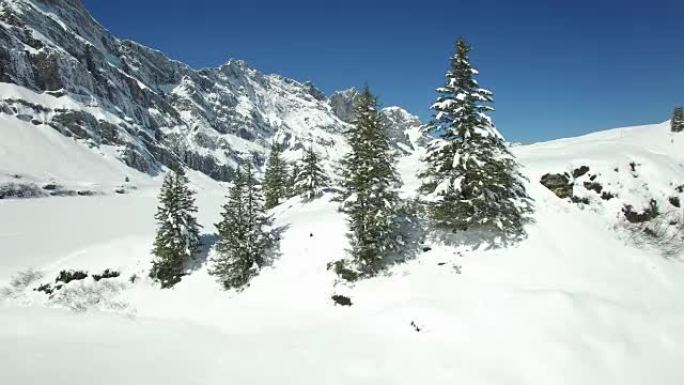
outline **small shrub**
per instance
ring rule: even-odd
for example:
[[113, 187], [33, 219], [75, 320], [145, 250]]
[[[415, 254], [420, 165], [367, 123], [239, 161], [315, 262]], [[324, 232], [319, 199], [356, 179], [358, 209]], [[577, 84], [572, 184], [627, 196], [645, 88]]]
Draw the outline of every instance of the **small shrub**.
[[115, 278], [120, 276], [120, 274], [118, 271], [114, 271], [109, 269], [105, 269], [103, 273], [98, 275], [94, 274], [92, 275], [93, 279], [97, 282], [103, 279]]
[[352, 302], [350, 298], [346, 296], [342, 295], [334, 295], [330, 298], [334, 301], [335, 305], [346, 306], [352, 306]]
[[32, 269], [30, 269], [23, 272], [20, 272], [14, 275], [11, 279], [8, 286], [0, 289], [0, 296], [10, 298], [15, 298], [21, 296], [30, 285], [43, 277], [43, 273]]
[[344, 280], [351, 282], [358, 280], [360, 278], [360, 274], [348, 267], [346, 262], [344, 260], [340, 260], [331, 263], [328, 265], [328, 269], [332, 269], [338, 276]]
[[610, 192], [604, 191], [603, 192], [600, 199], [607, 200], [605, 201], [610, 200], [616, 197], [616, 194]]
[[76, 280], [82, 280], [88, 277], [87, 272], [79, 271], [75, 271], [71, 270], [71, 271], [62, 270], [59, 274], [55, 281], [56, 282], [62, 282], [67, 285], [70, 282]]
[[632, 205], [625, 205], [622, 210], [625, 217], [630, 223], [642, 223], [647, 222], [655, 218], [659, 215], [658, 205], [656, 200], [651, 199], [649, 203], [649, 207], [645, 209], [642, 213], [635, 212]]

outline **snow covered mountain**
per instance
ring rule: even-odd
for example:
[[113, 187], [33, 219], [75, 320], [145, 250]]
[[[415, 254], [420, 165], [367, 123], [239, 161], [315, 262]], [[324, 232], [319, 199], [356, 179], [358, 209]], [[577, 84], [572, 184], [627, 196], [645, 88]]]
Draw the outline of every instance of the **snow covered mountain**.
[[[351, 118], [352, 111], [337, 108], [335, 95], [329, 99], [311, 83], [302, 83], [277, 75], [265, 75], [241, 60], [231, 60], [218, 68], [195, 70], [184, 64], [170, 59], [160, 52], [127, 40], [117, 39], [93, 19], [78, 0], [6, 0], [0, 7], [0, 111], [36, 125], [50, 127], [63, 135], [85, 141], [93, 149], [103, 149], [132, 168], [153, 175], [159, 172], [162, 166], [170, 167], [181, 163], [219, 180], [230, 180], [237, 159], [247, 159], [261, 167], [268, 148], [273, 140], [283, 141], [290, 152], [298, 151], [306, 143], [313, 141], [320, 151], [333, 158], [344, 145], [340, 135]], [[405, 147], [403, 132], [421, 125], [419, 120], [399, 107], [387, 110], [388, 121]]]

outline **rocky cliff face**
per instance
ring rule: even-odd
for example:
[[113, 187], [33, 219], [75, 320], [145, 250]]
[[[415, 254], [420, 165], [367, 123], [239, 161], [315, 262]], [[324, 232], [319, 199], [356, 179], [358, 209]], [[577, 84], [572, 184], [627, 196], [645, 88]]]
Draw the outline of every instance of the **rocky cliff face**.
[[[184, 164], [219, 180], [229, 180], [238, 159], [246, 159], [261, 167], [269, 145], [275, 139], [285, 142], [289, 151], [296, 151], [311, 140], [324, 153], [333, 148], [345, 148], [340, 134], [353, 118], [353, 90], [337, 93], [328, 98], [311, 83], [301, 83], [281, 76], [263, 74], [241, 60], [231, 60], [218, 68], [195, 70], [184, 64], [170, 59], [160, 52], [130, 41], [117, 39], [94, 20], [78, 0], [3, 0], [0, 11], [0, 113], [12, 114], [36, 124], [48, 125], [65, 135], [88, 141], [94, 146], [116, 146], [120, 160], [133, 168], [153, 174], [165, 166]], [[398, 132], [419, 124], [416, 118], [402, 110], [393, 109], [387, 113], [387, 122]]]

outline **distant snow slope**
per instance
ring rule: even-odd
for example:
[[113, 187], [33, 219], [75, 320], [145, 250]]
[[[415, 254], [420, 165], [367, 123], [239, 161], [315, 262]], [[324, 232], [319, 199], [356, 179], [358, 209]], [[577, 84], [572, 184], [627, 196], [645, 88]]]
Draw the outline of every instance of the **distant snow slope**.
[[[160, 290], [145, 277], [149, 267], [158, 179], [144, 175], [134, 181], [140, 187], [123, 195], [0, 201], [0, 281], [33, 265], [44, 277], [5, 291], [0, 310], [0, 370], [0, 383], [37, 383], [102, 384], [140, 383], [217, 384], [221, 383], [282, 384], [649, 384], [675, 385], [684, 383], [684, 271], [681, 256], [665, 258], [656, 249], [627, 242], [621, 225], [620, 208], [627, 202], [637, 205], [651, 195], [661, 201], [672, 185], [684, 183], [682, 138], [669, 133], [665, 124], [610, 131], [514, 148], [530, 180], [528, 188], [537, 209], [526, 240], [514, 247], [491, 250], [431, 243], [432, 250], [392, 269], [391, 274], [349, 285], [339, 284], [325, 266], [345, 253], [345, 218], [327, 196], [308, 204], [292, 199], [272, 210], [278, 226], [282, 228], [280, 255], [243, 293], [225, 292], [207, 273], [207, 265], [201, 265], [172, 290]], [[576, 193], [590, 198], [590, 204], [575, 204], [557, 197], [538, 182], [543, 173], [573, 171], [582, 165], [618, 197], [607, 202], [583, 187], [584, 178], [574, 182]], [[80, 142], [60, 142], [39, 153], [25, 152], [24, 167], [92, 183], [107, 184], [109, 178], [50, 161], [80, 150]], [[198, 193], [199, 219], [206, 233], [213, 233], [226, 187], [197, 172], [189, 174]], [[108, 268], [122, 272], [121, 277], [96, 282], [91, 278], [69, 283], [52, 298], [31, 289], [54, 279], [60, 269], [84, 269], [96, 274]], [[420, 152], [400, 158], [399, 169], [406, 184], [403, 196], [414, 196]], [[0, 157], [0, 171], [21, 172], [21, 162]], [[352, 307], [332, 306], [331, 294], [346, 294], [354, 302]], [[110, 171], [108, 157], [98, 157], [92, 172]], [[123, 176], [115, 170], [110, 173], [113, 186]], [[66, 312], [64, 308], [89, 309], [86, 313]], [[38, 130], [31, 124], [13, 129]], [[629, 162], [639, 163], [633, 174]], [[50, 135], [31, 140], [50, 140]]]

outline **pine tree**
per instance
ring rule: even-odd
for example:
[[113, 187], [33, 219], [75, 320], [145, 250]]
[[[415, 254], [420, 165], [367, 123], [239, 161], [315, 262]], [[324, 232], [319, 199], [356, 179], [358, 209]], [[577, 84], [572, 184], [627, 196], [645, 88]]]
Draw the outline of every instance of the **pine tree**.
[[216, 225], [218, 232], [218, 239], [216, 249], [218, 255], [213, 261], [213, 266], [209, 273], [216, 276], [226, 289], [236, 288], [240, 289], [246, 286], [252, 277], [256, 275], [265, 262], [265, 255], [273, 245], [268, 229], [270, 225], [270, 219], [265, 213], [260, 191], [258, 184], [255, 178], [251, 164], [246, 164], [244, 172], [238, 168], [233, 186], [231, 187], [227, 203], [223, 206], [222, 221]]
[[294, 188], [297, 194], [302, 195], [307, 199], [312, 200], [322, 195], [324, 189], [329, 186], [330, 181], [326, 173], [320, 164], [319, 156], [313, 148], [311, 144], [301, 160], [301, 167], [295, 179]]
[[197, 222], [194, 215], [197, 211], [193, 194], [188, 185], [189, 181], [182, 168], [168, 173], [164, 179], [159, 197], [160, 204], [155, 215], [158, 225], [158, 229], [154, 243], [153, 253], [155, 256], [150, 276], [159, 280], [164, 288], [170, 287], [179, 282], [184, 272], [185, 263], [198, 252], [200, 247], [199, 230], [201, 226]]
[[347, 214], [350, 230], [349, 237], [351, 245], [352, 269], [358, 271], [361, 275], [374, 276], [387, 265], [388, 257], [399, 247], [398, 226], [396, 211], [399, 201], [397, 190], [401, 183], [395, 168], [395, 158], [392, 152], [386, 130], [379, 115], [376, 100], [367, 86], [359, 97], [356, 109], [356, 121], [346, 134], [351, 150], [342, 160], [342, 184], [341, 189], [342, 211]]
[[439, 97], [431, 107], [435, 112], [432, 120], [426, 127], [427, 132], [437, 137], [430, 145], [426, 158], [427, 168], [418, 175], [424, 180], [420, 189], [428, 202], [428, 211], [437, 226], [454, 231], [472, 228], [497, 229], [506, 234], [522, 235], [525, 213], [532, 208], [517, 163], [500, 133], [496, 129], [487, 113], [494, 109], [486, 104], [492, 102], [492, 93], [480, 87], [474, 77], [478, 72], [471, 66], [468, 56], [471, 47], [463, 40], [459, 40], [456, 46], [456, 52], [450, 60], [451, 68], [447, 73], [445, 85], [437, 90]]
[[298, 195], [298, 193], [296, 187], [296, 181], [301, 169], [298, 161], [295, 161], [292, 165], [292, 171], [289, 177], [288, 182], [288, 197], [294, 197], [294, 196]]
[[680, 132], [684, 131], [684, 107], [676, 107], [673, 112], [673, 115], [671, 121], [671, 131], [674, 132]]
[[265, 206], [268, 209], [276, 206], [288, 195], [288, 181], [287, 164], [282, 158], [283, 146], [278, 143], [274, 143], [271, 148], [270, 154], [268, 160], [264, 177], [264, 184]]

